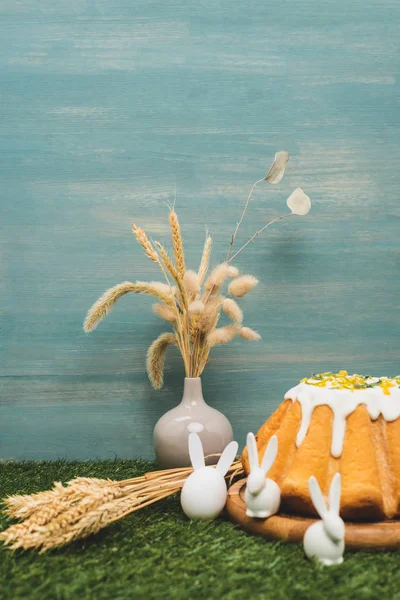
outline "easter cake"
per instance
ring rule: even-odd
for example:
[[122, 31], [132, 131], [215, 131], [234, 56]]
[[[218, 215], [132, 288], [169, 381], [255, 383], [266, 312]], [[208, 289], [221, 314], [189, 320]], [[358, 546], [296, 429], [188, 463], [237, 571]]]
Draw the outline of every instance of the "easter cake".
[[[310, 476], [316, 477], [324, 494], [327, 494], [335, 472], [341, 474], [342, 487], [340, 513], [346, 521], [380, 521], [400, 517], [400, 376], [395, 378], [349, 375], [345, 370], [338, 373], [324, 373], [303, 379], [299, 384], [286, 393], [284, 401], [259, 430], [256, 437], [260, 460], [271, 438], [275, 434], [278, 439], [278, 454], [268, 476], [279, 485], [281, 492], [281, 511], [301, 516], [316, 516], [309, 492], [308, 483]], [[241, 458], [245, 472], [249, 473], [248, 452], [246, 447]]]

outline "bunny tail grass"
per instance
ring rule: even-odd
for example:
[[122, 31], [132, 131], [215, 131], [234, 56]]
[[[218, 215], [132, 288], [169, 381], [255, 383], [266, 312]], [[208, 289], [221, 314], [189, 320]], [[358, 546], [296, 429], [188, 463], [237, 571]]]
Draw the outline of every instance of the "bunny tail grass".
[[[52, 490], [31, 495], [6, 498], [3, 502], [7, 507], [9, 515], [25, 520], [11, 526], [0, 534], [0, 540], [10, 549], [35, 549], [45, 552], [53, 548], [64, 546], [73, 541], [96, 533], [106, 526], [132, 513], [180, 491], [187, 478], [193, 471], [192, 467], [186, 467], [161, 471], [149, 472], [142, 476], [120, 481], [104, 480], [88, 478], [76, 478], [63, 487], [59, 482]], [[243, 477], [243, 470], [240, 461], [236, 461], [230, 467], [225, 475], [230, 482], [235, 476]], [[12, 515], [12, 509], [18, 510], [18, 514]]]
[[99, 323], [109, 312], [118, 299], [124, 295], [131, 292], [138, 294], [148, 294], [152, 295], [163, 302], [170, 305], [172, 304], [172, 295], [167, 293], [165, 284], [138, 282], [134, 283], [126, 281], [115, 286], [107, 290], [92, 306], [89, 310], [84, 323], [84, 331], [89, 332], [96, 328]]
[[152, 343], [147, 352], [147, 360], [146, 364], [148, 376], [152, 385], [156, 389], [161, 389], [163, 385], [163, 376], [165, 357], [167, 349], [169, 345], [177, 345], [177, 341], [175, 335], [171, 333], [163, 333]]

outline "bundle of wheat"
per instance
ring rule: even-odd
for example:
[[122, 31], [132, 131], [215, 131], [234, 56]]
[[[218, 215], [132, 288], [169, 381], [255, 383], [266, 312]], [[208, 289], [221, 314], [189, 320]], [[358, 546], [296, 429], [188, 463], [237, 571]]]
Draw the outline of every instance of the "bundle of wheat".
[[[119, 481], [78, 477], [69, 482], [65, 486], [58, 482], [54, 484], [53, 489], [35, 494], [8, 497], [3, 502], [6, 508], [4, 512], [10, 517], [21, 521], [0, 533], [0, 539], [11, 549], [38, 549], [42, 552], [61, 546], [96, 533], [109, 524], [162, 499], [179, 492], [187, 478], [193, 471], [192, 467], [150, 472], [140, 477]], [[234, 477], [243, 476], [241, 461], [233, 463], [226, 476], [231, 482]]]

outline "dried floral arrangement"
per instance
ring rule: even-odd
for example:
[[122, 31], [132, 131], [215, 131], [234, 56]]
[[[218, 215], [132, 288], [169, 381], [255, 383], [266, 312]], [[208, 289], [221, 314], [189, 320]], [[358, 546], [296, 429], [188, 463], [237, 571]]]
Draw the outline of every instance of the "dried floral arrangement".
[[[147, 369], [152, 384], [157, 388], [162, 387], [164, 358], [169, 345], [176, 345], [182, 354], [186, 375], [190, 377], [200, 376], [208, 360], [210, 349], [217, 344], [227, 343], [238, 336], [250, 340], [259, 340], [259, 335], [251, 329], [243, 326], [243, 313], [234, 298], [242, 298], [258, 284], [256, 277], [241, 274], [231, 263], [256, 237], [272, 224], [293, 215], [306, 215], [311, 207], [311, 201], [301, 188], [297, 188], [286, 201], [291, 212], [275, 218], [259, 229], [233, 254], [233, 248], [237, 233], [244, 218], [256, 186], [262, 182], [277, 184], [283, 177], [289, 157], [288, 152], [278, 152], [268, 174], [253, 185], [230, 241], [226, 259], [207, 275], [211, 252], [211, 237], [207, 235], [199, 268], [195, 271], [186, 269], [181, 231], [176, 213], [172, 207], [169, 215], [174, 257], [174, 262], [161, 243], [151, 241], [140, 227], [133, 225], [134, 234], [150, 259], [159, 266], [165, 278], [165, 282], [124, 282], [108, 290], [90, 309], [84, 324], [85, 331], [93, 330], [120, 297], [130, 292], [151, 295], [160, 301], [153, 307], [156, 314], [173, 325], [173, 333], [164, 333], [148, 348]], [[110, 523], [179, 491], [193, 469], [189, 467], [147, 473], [143, 476], [122, 481], [103, 480], [94, 478], [76, 478], [65, 486], [56, 482], [52, 490], [30, 495], [8, 497], [3, 502], [8, 516], [21, 521], [0, 533], [0, 539], [11, 549], [39, 549], [43, 552], [95, 533]], [[234, 462], [226, 475], [230, 479], [243, 476], [241, 461]], [[233, 322], [225, 327], [216, 327], [222, 310]], [[220, 289], [227, 279], [230, 298], [223, 295]]]
[[[107, 314], [118, 300], [127, 293], [146, 294], [155, 297], [159, 302], [153, 305], [154, 312], [162, 319], [170, 323], [174, 331], [161, 334], [150, 346], [147, 353], [147, 372], [154, 389], [162, 388], [165, 357], [168, 347], [176, 345], [182, 356], [186, 377], [200, 377], [207, 363], [211, 348], [219, 344], [225, 344], [237, 337], [252, 341], [260, 340], [260, 335], [249, 327], [243, 325], [243, 312], [236, 300], [245, 296], [259, 283], [253, 275], [240, 275], [238, 269], [231, 262], [269, 226], [278, 221], [293, 215], [306, 215], [311, 207], [311, 201], [301, 188], [297, 188], [286, 201], [291, 212], [274, 219], [259, 229], [233, 254], [233, 246], [256, 186], [262, 182], [277, 184], [283, 177], [289, 157], [288, 152], [277, 152], [273, 163], [266, 176], [254, 183], [251, 189], [240, 218], [232, 235], [225, 261], [217, 265], [207, 277], [211, 254], [212, 238], [207, 234], [198, 271], [186, 268], [183, 240], [178, 217], [173, 207], [170, 207], [169, 217], [174, 259], [170, 257], [165, 247], [158, 241], [151, 241], [145, 231], [135, 224], [132, 224], [134, 235], [150, 260], [160, 268], [166, 282], [123, 282], [107, 290], [90, 308], [84, 323], [84, 331], [91, 332]], [[217, 327], [222, 311], [229, 317], [231, 323], [222, 327]], [[226, 280], [230, 280], [226, 295], [222, 290]]]

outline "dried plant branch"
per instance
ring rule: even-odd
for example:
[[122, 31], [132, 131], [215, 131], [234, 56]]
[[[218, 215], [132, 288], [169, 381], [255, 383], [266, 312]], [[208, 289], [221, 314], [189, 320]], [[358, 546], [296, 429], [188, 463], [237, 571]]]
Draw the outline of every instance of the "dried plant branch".
[[229, 263], [237, 257], [250, 243], [254, 241], [255, 238], [267, 228], [271, 225], [277, 222], [293, 215], [295, 213], [290, 213], [288, 214], [282, 215], [274, 219], [268, 223], [260, 229], [254, 233], [244, 245], [230, 258], [226, 261]]
[[265, 180], [262, 178], [254, 183], [250, 191], [249, 195], [245, 204], [240, 218], [232, 235], [226, 258], [226, 262], [229, 262], [230, 257], [235, 239], [238, 232], [240, 226], [245, 216], [248, 206], [250, 202], [255, 189], [258, 184]]
[[152, 384], [155, 389], [160, 389], [163, 385], [163, 377], [165, 357], [166, 352], [169, 345], [177, 345], [176, 335], [169, 333], [163, 333], [152, 343], [148, 350], [147, 357], [147, 373]]

